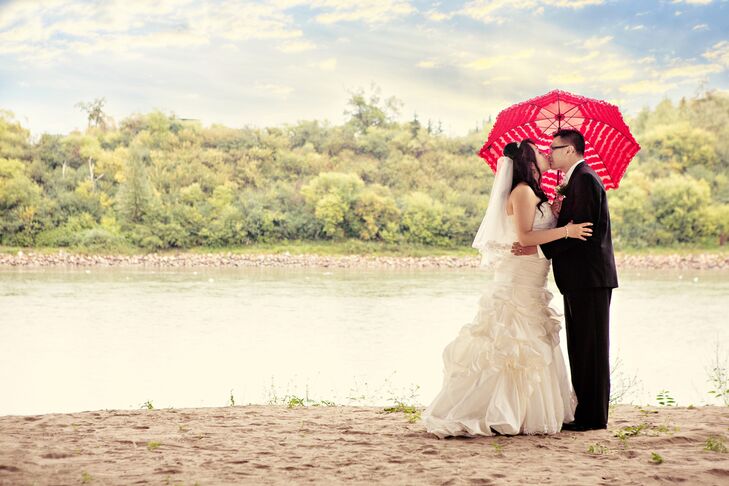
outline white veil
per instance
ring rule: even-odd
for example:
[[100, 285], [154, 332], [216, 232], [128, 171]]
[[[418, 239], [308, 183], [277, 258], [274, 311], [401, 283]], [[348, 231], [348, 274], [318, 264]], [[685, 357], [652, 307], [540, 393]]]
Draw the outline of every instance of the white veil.
[[513, 222], [506, 212], [507, 203], [511, 190], [513, 175], [513, 162], [511, 158], [503, 156], [497, 160], [497, 169], [486, 213], [471, 246], [479, 250], [482, 256], [481, 267], [493, 267], [504, 257], [510, 255], [512, 243], [517, 240]]

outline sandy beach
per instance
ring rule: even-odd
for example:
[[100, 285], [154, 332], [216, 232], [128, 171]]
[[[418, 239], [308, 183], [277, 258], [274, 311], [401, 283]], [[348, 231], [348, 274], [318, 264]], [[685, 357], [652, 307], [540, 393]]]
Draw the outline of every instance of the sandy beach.
[[420, 422], [410, 423], [403, 413], [385, 413], [381, 407], [294, 407], [266, 405], [250, 405], [223, 408], [95, 411], [77, 413], [0, 417], [0, 485], [145, 484], [221, 485], [226, 484], [484, 484], [635, 485], [658, 484], [720, 485], [729, 482], [729, 453], [705, 450], [706, 440], [713, 436], [729, 444], [729, 407], [690, 408], [619, 406], [612, 412], [608, 430], [563, 433], [551, 436], [528, 436], [437, 439], [426, 432]]
[[[278, 267], [311, 268], [430, 269], [445, 268], [478, 268], [480, 261], [479, 256], [430, 256], [418, 257], [396, 256], [345, 255], [337, 256], [283, 253], [277, 254], [193, 253], [174, 253], [134, 255], [86, 255], [60, 251], [56, 253], [40, 253], [20, 251], [16, 253], [0, 253], [0, 267], [135, 267], [174, 268], [199, 267]], [[616, 254], [616, 263], [619, 269], [658, 269], [729, 270], [729, 254], [708, 254], [670, 254], [638, 255]]]

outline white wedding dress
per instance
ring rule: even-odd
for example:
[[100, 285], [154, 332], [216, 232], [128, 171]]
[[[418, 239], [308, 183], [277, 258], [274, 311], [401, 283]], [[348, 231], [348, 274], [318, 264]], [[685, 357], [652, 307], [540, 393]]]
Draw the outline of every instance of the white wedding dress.
[[[563, 423], [573, 422], [576, 400], [559, 345], [560, 317], [549, 305], [552, 295], [545, 286], [550, 267], [549, 261], [536, 255], [514, 256], [508, 253], [495, 264], [493, 282], [489, 282], [480, 299], [478, 311], [473, 321], [461, 328], [460, 333], [443, 351], [444, 373], [442, 389], [421, 416], [427, 431], [441, 437], [504, 434], [550, 434], [559, 432]], [[557, 223], [548, 205], [544, 204], [543, 214], [536, 210], [533, 229], [550, 229]], [[513, 216], [504, 220], [513, 225]]]

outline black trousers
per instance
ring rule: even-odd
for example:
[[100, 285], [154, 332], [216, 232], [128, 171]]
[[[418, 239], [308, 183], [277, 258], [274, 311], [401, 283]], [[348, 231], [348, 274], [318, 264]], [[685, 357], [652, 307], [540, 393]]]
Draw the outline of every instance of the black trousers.
[[609, 311], [612, 288], [589, 288], [565, 292], [564, 299], [567, 343], [572, 382], [577, 397], [578, 403], [575, 413], [575, 422], [592, 427], [606, 427], [608, 419], [608, 408], [610, 393], [609, 334]]

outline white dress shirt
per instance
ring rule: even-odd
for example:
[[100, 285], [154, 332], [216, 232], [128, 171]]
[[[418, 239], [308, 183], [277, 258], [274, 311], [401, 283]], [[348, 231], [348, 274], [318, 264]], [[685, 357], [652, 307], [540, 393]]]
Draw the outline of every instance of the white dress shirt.
[[[561, 185], [566, 186], [570, 180], [571, 176], [575, 169], [579, 164], [584, 162], [584, 159], [581, 159], [571, 166], [570, 168], [567, 172], [563, 181]], [[540, 258], [546, 258], [543, 253], [541, 249], [540, 245], [537, 245], [537, 252]]]
[[572, 174], [577, 166], [581, 163], [585, 161], [582, 159], [578, 161], [567, 171], [564, 181], [562, 183], [563, 187], [567, 185], [570, 179]]

